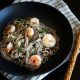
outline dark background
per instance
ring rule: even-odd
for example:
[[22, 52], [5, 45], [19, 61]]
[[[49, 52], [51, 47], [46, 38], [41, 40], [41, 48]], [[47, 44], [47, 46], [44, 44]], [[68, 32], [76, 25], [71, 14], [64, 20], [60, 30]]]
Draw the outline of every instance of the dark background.
[[66, 2], [71, 10], [76, 16], [80, 21], [80, 0], [62, 0]]
[[[44, 80], [50, 80], [48, 79], [53, 80], [63, 80], [65, 72], [66, 72], [68, 64], [68, 62], [67, 62], [58, 69], [53, 72], [43, 79]], [[67, 4], [71, 10], [76, 16], [80, 21], [80, 0], [64, 0]], [[73, 72], [71, 80], [80, 80], [80, 54], [79, 54], [75, 67]], [[1, 9], [11, 4], [14, 0], [0, 0], [0, 9]], [[6, 79], [2, 77], [2, 75], [0, 75], [0, 79], [2, 80]]]
[[14, 0], [0, 0], [0, 9], [1, 9], [11, 4]]

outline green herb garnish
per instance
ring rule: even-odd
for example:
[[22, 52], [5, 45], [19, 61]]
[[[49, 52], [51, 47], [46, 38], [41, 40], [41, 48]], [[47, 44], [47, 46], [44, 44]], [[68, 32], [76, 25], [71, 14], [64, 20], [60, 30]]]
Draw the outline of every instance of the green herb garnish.
[[16, 19], [15, 24], [22, 25], [26, 25], [26, 19], [22, 19], [18, 18], [20, 19]]
[[37, 32], [41, 33], [45, 33], [44, 32], [48, 33], [49, 31], [46, 29], [42, 29]]
[[46, 29], [43, 29], [46, 33], [50, 32]]
[[23, 48], [22, 47], [18, 47], [18, 50], [21, 54], [23, 52]]

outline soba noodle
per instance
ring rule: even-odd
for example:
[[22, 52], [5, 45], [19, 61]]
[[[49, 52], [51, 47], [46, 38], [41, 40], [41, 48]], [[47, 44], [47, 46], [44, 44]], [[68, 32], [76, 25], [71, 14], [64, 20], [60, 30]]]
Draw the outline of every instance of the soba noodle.
[[49, 56], [54, 55], [59, 48], [59, 38], [54, 29], [47, 26], [41, 22], [40, 22], [38, 18], [28, 18], [26, 19], [17, 19], [7, 24], [6, 28], [5, 29], [3, 35], [4, 33], [3, 39], [0, 43], [1, 45], [0, 50], [1, 48], [2, 56], [2, 57], [15, 63], [21, 66], [25, 66], [26, 67], [35, 70], [33, 69], [37, 69], [48, 60]]

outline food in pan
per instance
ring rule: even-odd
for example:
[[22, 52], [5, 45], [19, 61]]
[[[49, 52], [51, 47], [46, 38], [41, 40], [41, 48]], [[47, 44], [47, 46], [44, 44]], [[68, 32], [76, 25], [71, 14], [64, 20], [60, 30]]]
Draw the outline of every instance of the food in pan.
[[49, 59], [49, 56], [54, 55], [59, 48], [59, 38], [54, 29], [47, 26], [40, 21], [39, 20], [38, 18], [34, 17], [33, 18], [21, 19], [16, 19], [13, 21], [7, 24], [7, 25], [3, 33], [3, 39], [0, 43], [1, 47], [0, 45], [0, 50], [2, 53], [2, 57], [15, 63], [21, 66], [23, 66], [29, 68], [33, 70], [37, 69]]

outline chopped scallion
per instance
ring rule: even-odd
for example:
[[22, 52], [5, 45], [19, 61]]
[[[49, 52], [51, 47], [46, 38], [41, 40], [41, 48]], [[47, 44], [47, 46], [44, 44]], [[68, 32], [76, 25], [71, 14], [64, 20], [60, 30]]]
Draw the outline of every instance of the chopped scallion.
[[22, 47], [18, 47], [18, 50], [21, 54], [23, 52], [23, 48]]

